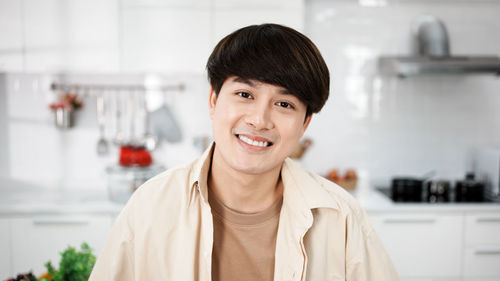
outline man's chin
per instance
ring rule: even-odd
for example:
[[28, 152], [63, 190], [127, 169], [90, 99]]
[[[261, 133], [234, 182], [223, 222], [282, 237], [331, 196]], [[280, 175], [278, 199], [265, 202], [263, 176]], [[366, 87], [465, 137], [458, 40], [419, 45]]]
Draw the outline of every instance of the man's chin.
[[268, 165], [271, 163], [267, 163], [264, 165], [261, 163], [255, 164], [243, 163], [239, 163], [233, 166], [233, 168], [239, 172], [244, 174], [256, 176], [263, 175], [269, 173], [278, 168], [277, 166], [281, 167], [281, 165], [280, 164], [276, 165]]

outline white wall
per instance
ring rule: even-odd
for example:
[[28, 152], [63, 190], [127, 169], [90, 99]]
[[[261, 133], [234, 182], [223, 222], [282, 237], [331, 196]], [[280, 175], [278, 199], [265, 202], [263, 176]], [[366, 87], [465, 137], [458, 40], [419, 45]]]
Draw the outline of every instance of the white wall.
[[[166, 100], [181, 123], [184, 136], [183, 142], [176, 144], [162, 144], [153, 156], [156, 161], [169, 167], [190, 161], [201, 152], [193, 145], [194, 138], [211, 134], [207, 105], [208, 87], [205, 71], [205, 64], [212, 49], [222, 37], [242, 26], [267, 22], [275, 22], [291, 26], [299, 30], [303, 29], [304, 4], [302, 0], [257, 1], [195, 0], [104, 0], [0, 0], [0, 71], [8, 74], [0, 76], [0, 128], [5, 133], [0, 135], [0, 179], [6, 178], [52, 188], [104, 188], [106, 181], [105, 167], [117, 163], [118, 155], [117, 147], [113, 147], [110, 156], [98, 157], [95, 149], [98, 136], [95, 93], [84, 95], [84, 109], [78, 112], [76, 128], [66, 131], [59, 131], [53, 125], [53, 115], [47, 107], [57, 94], [49, 89], [52, 82], [60, 80], [60, 73], [77, 83], [107, 83], [106, 79], [117, 80], [127, 83], [143, 84], [150, 74], [157, 75], [167, 83], [176, 84], [183, 83], [187, 88], [181, 93], [169, 94]], [[160, 96], [150, 108], [156, 108], [164, 101]], [[107, 138], [113, 135], [112, 129], [107, 126]], [[1, 183], [0, 188], [8, 187]]]
[[[466, 170], [470, 168], [469, 151], [478, 145], [500, 145], [500, 78], [492, 75], [484, 76], [431, 76], [402, 79], [381, 76], [377, 74], [376, 59], [381, 55], [402, 55], [411, 53], [410, 27], [412, 19], [417, 15], [423, 13], [433, 14], [443, 20], [449, 32], [452, 55], [500, 55], [500, 1], [392, 1], [386, 6], [364, 7], [353, 1], [310, 1], [306, 6], [306, 32], [317, 45], [327, 61], [332, 77], [331, 96], [325, 107], [312, 123], [308, 133], [316, 141], [303, 162], [313, 170], [325, 172], [331, 167], [347, 168], [352, 167], [368, 171], [375, 181], [387, 179], [397, 174], [419, 176], [431, 170], [437, 170], [437, 176], [452, 179], [463, 176]], [[370, 1], [382, 3], [387, 1]]]
[[304, 5], [303, 0], [255, 1], [197, 0], [19, 0], [0, 0], [0, 33], [2, 37], [0, 44], [0, 71], [45, 72], [58, 72], [62, 71], [96, 73], [113, 73], [117, 72], [140, 73], [146, 72], [177, 73], [204, 73], [206, 61], [213, 47], [222, 37], [242, 26], [267, 22], [277, 22], [302, 30], [304, 23], [303, 17]]
[[[184, 137], [181, 142], [172, 144], [162, 141], [153, 154], [153, 162], [169, 167], [186, 163], [198, 156], [202, 152], [193, 144], [194, 138], [211, 135], [210, 119], [208, 117], [208, 83], [204, 75], [190, 74], [176, 75], [151, 75], [123, 74], [107, 75], [74, 74], [68, 75], [9, 73], [0, 75], [0, 128], [2, 132], [0, 136], [0, 188], [13, 188], [12, 180], [51, 189], [105, 189], [108, 177], [106, 168], [117, 164], [119, 156], [118, 146], [113, 145], [112, 141], [117, 132], [115, 111], [111, 110], [116, 106], [116, 98], [120, 99], [123, 106], [130, 100], [129, 92], [95, 91], [81, 92], [80, 96], [83, 100], [83, 109], [75, 112], [75, 127], [65, 130], [56, 129], [54, 122], [54, 113], [47, 107], [58, 95], [50, 90], [51, 83], [76, 83], [142, 85], [153, 78], [163, 85], [186, 85], [183, 91], [175, 90], [164, 94], [148, 90], [146, 97], [155, 104], [148, 103], [148, 108], [151, 112], [157, 109], [165, 102], [170, 108], [175, 117], [180, 123]], [[99, 133], [97, 125], [96, 96], [103, 94], [107, 109], [105, 115], [105, 136], [109, 143], [109, 155], [99, 156], [96, 149]], [[145, 132], [143, 110], [139, 107], [141, 103], [136, 92], [135, 123], [135, 139], [139, 140]], [[127, 107], [122, 106], [121, 129], [125, 136], [129, 135]]]
[[305, 166], [322, 174], [331, 168], [355, 168], [369, 173], [374, 180], [386, 180], [396, 174], [420, 175], [435, 168], [441, 178], [461, 177], [468, 167], [468, 151], [475, 146], [500, 143], [500, 79], [491, 76], [419, 77], [402, 80], [378, 76], [375, 63], [378, 56], [388, 54], [410, 54], [410, 22], [419, 13], [431, 13], [441, 18], [447, 24], [453, 54], [500, 54], [500, 1], [391, 1], [388, 6], [362, 7], [355, 1], [254, 1], [202, 1], [110, 0], [106, 1], [0, 0], [0, 30], [5, 37], [0, 42], [0, 69], [34, 74], [8, 74], [7, 87], [18, 87], [0, 96], [0, 114], [0, 128], [8, 128], [0, 140], [9, 153], [0, 156], [0, 175], [28, 181], [60, 182], [64, 185], [102, 185], [105, 166], [116, 161], [116, 155], [100, 159], [95, 153], [98, 132], [95, 117], [95, 100], [87, 97], [85, 110], [80, 113], [80, 125], [67, 133], [55, 130], [47, 105], [54, 94], [47, 89], [54, 74], [62, 71], [92, 73], [133, 73], [162, 72], [175, 81], [187, 82], [186, 92], [175, 97], [174, 110], [183, 125], [186, 138], [181, 145], [164, 145], [154, 156], [170, 167], [187, 161], [198, 152], [192, 145], [192, 138], [210, 133], [206, 100], [208, 88], [204, 72], [204, 63], [213, 45], [225, 34], [245, 24], [274, 21], [290, 25], [304, 31], [318, 46], [329, 66], [332, 78], [331, 96], [322, 112], [314, 118], [306, 135], [315, 142], [302, 161]]

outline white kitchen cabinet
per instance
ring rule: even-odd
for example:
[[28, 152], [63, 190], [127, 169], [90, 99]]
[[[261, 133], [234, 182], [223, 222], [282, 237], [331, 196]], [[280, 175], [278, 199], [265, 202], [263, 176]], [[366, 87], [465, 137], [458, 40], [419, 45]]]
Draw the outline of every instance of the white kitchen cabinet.
[[44, 264], [49, 260], [57, 267], [60, 259], [60, 253], [70, 246], [80, 249], [81, 242], [87, 242], [93, 250], [96, 256], [103, 247], [112, 223], [112, 217], [108, 215], [57, 215], [43, 216], [39, 216], [19, 217], [11, 219], [12, 261], [11, 268], [13, 273], [26, 272], [32, 270], [37, 275], [46, 271]]
[[107, 1], [91, 0], [71, 0], [67, 1], [51, 0], [24, 0], [23, 10], [24, 18], [25, 70], [31, 72], [56, 71], [90, 71], [95, 72], [116, 71], [119, 66], [118, 37], [118, 0]]
[[245, 0], [214, 0], [214, 6], [217, 8], [235, 8], [239, 9], [246, 8], [244, 9], [260, 8], [264, 8], [268, 9], [269, 8], [276, 9], [276, 8], [280, 9], [295, 8], [302, 9], [304, 5], [305, 0], [276, 0], [272, 1], [264, 0], [255, 0], [251, 1]]
[[0, 45], [0, 71], [22, 71], [23, 65], [23, 30], [21, 13], [22, 15], [22, 1], [16, 0], [2, 0], [0, 3], [0, 32], [1, 36]]
[[209, 9], [147, 9], [123, 9], [122, 14], [122, 23], [121, 27], [122, 39], [122, 70], [133, 72], [160, 72], [173, 73], [177, 72], [188, 73], [204, 73], [206, 62], [211, 51], [210, 41], [211, 29]]
[[268, 9], [266, 8], [241, 9], [243, 8], [235, 9], [229, 9], [222, 8], [218, 9], [215, 9], [214, 20], [215, 29], [214, 32], [214, 44], [215, 44], [226, 35], [242, 27], [249, 25], [267, 23], [275, 23], [285, 25], [301, 31], [304, 29], [304, 22], [303, 9], [297, 8]]
[[211, 6], [211, 1], [201, 0], [121, 0], [121, 6], [127, 8], [175, 8], [173, 9], [180, 8], [207, 8]]
[[12, 274], [11, 269], [11, 250], [10, 223], [9, 219], [1, 218], [0, 221], [0, 280], [3, 280], [7, 278]]
[[471, 246], [483, 244], [500, 244], [500, 212], [495, 213], [484, 213], [472, 214], [466, 215], [465, 220], [466, 225], [465, 230], [466, 246]]
[[225, 36], [234, 31], [244, 26], [265, 23], [275, 23], [285, 25], [291, 27], [300, 31], [304, 30], [304, 0], [284, 1], [286, 0], [270, 1], [260, 0], [254, 1], [234, 0], [215, 0], [214, 5], [214, 13], [213, 17], [214, 23], [214, 33], [213, 44], [215, 44]]
[[390, 256], [399, 274], [403, 280], [418, 280], [423, 277], [426, 280], [459, 280], [461, 275], [463, 229], [463, 219], [461, 215], [448, 215], [409, 213], [400, 213], [396, 214], [387, 214], [371, 215], [370, 218], [374, 227]]
[[496, 280], [500, 280], [500, 212], [495, 213], [483, 213], [466, 215], [465, 220], [465, 247], [464, 270], [464, 276], [473, 280], [489, 280], [486, 278], [491, 278]]

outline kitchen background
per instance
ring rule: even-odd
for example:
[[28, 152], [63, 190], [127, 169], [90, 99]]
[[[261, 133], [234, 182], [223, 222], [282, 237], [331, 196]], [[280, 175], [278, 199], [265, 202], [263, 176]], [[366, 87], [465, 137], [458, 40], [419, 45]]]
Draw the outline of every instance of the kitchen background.
[[[118, 147], [110, 145], [110, 153], [103, 156], [95, 153], [99, 135], [96, 100], [103, 95], [107, 105], [105, 135], [109, 140], [115, 135], [117, 122], [112, 110], [115, 96], [130, 97], [130, 92], [111, 89], [80, 91], [84, 106], [75, 113], [75, 126], [66, 130], [56, 128], [49, 105], [57, 100], [59, 92], [51, 90], [51, 84], [140, 85], [147, 88], [133, 92], [135, 99], [146, 104], [148, 111], [155, 112], [166, 104], [179, 125], [183, 137], [177, 142], [161, 141], [153, 154], [154, 162], [169, 167], [189, 162], [201, 153], [203, 140], [211, 135], [207, 106], [209, 88], [204, 67], [212, 48], [226, 34], [244, 25], [271, 22], [287, 25], [302, 31], [316, 43], [328, 64], [332, 78], [330, 98], [321, 113], [315, 116], [306, 134], [313, 142], [300, 161], [309, 169], [324, 175], [332, 169], [355, 169], [365, 187], [385, 185], [396, 175], [421, 176], [433, 170], [437, 177], [455, 180], [463, 178], [466, 172], [474, 169], [474, 150], [481, 147], [500, 147], [500, 78], [494, 75], [426, 75], [404, 78], [381, 74], [376, 64], [380, 56], [413, 54], [411, 22], [420, 14], [431, 14], [442, 20], [447, 27], [452, 55], [500, 55], [500, 0], [443, 0], [439, 1], [413, 0], [295, 0], [291, 1], [169, 0], [0, 0], [0, 72], [0, 125], [0, 188], [7, 192], [27, 189], [67, 192], [87, 190], [106, 195], [110, 176], [105, 170], [118, 162]], [[143, 112], [137, 109], [136, 133], [141, 136], [146, 132]], [[464, 262], [460, 261], [455, 269], [461, 272]], [[174, 87], [166, 92], [157, 88], [170, 86]], [[403, 264], [398, 270], [406, 272]]]

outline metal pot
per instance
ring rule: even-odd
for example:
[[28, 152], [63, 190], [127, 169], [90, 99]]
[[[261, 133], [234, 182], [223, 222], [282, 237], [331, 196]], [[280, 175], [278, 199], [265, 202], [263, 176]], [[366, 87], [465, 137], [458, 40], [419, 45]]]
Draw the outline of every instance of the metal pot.
[[400, 177], [402, 178], [397, 177], [392, 179], [391, 188], [391, 193], [393, 201], [400, 202], [422, 202], [422, 194], [423, 180], [415, 178], [405, 177]]
[[484, 201], [484, 183], [474, 180], [474, 174], [468, 173], [466, 176], [465, 180], [459, 181], [456, 182], [455, 188], [456, 202], [480, 202]]

